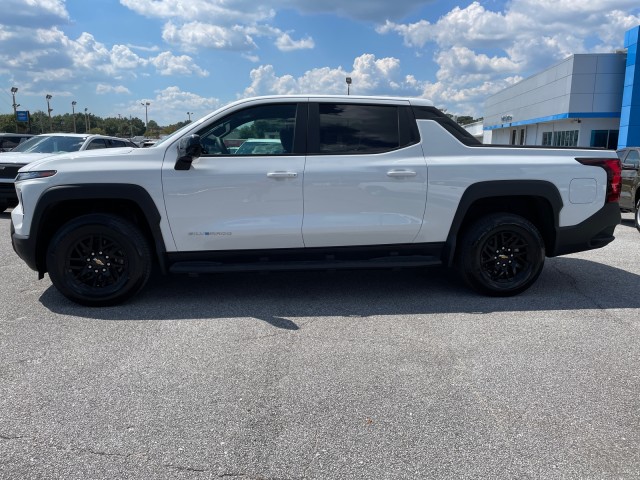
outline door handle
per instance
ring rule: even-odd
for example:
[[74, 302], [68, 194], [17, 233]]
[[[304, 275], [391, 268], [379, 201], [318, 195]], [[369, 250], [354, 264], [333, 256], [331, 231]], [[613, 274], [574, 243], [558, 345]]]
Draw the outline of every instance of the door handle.
[[268, 172], [267, 175], [268, 178], [296, 178], [298, 174], [296, 173], [298, 172], [280, 171], [276, 171], [274, 172]]
[[414, 171], [408, 170], [392, 170], [387, 172], [387, 176], [392, 177], [398, 178], [399, 177], [414, 177], [418, 174]]

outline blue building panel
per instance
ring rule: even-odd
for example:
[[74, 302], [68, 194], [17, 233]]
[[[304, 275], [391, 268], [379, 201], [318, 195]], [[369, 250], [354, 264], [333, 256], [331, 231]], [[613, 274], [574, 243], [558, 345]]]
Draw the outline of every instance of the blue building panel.
[[637, 44], [640, 40], [640, 26], [637, 26], [625, 32], [625, 42], [624, 44], [626, 48], [628, 45]]
[[626, 63], [627, 67], [634, 66], [637, 62], [637, 43], [633, 44], [632, 44], [627, 47], [627, 59]]
[[[625, 33], [625, 46], [627, 49], [627, 56], [625, 78], [623, 93], [620, 126], [618, 144], [618, 148], [622, 148], [630, 146], [640, 146], [640, 64], [638, 61], [638, 43], [640, 36], [640, 26], [637, 26]], [[634, 80], [638, 78], [638, 83]]]
[[631, 69], [630, 68], [626, 69], [625, 74], [624, 87], [631, 86], [634, 84], [635, 76], [635, 69]]

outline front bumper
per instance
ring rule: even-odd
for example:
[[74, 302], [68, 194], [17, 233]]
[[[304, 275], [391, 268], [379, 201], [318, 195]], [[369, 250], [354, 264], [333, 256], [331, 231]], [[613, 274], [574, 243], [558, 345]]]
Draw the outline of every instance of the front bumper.
[[29, 237], [16, 234], [13, 222], [11, 222], [10, 227], [11, 239], [13, 248], [16, 253], [32, 270], [37, 271], [42, 276], [44, 272], [41, 272], [38, 267], [37, 262], [36, 246], [34, 241]]

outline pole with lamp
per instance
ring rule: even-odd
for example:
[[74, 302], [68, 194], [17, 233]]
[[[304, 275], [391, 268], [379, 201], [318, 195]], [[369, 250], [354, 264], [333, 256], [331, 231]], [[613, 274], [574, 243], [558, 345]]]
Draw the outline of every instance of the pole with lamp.
[[85, 133], [87, 133], [89, 132], [88, 115], [88, 108], [86, 108], [84, 109], [85, 117]]
[[189, 123], [191, 123], [191, 115], [195, 112], [187, 112], [188, 118]]
[[50, 106], [50, 100], [52, 99], [52, 95], [48, 94], [45, 96], [47, 103], [47, 108], [49, 119], [49, 121], [50, 131], [53, 132], [53, 127], [51, 113], [53, 110]]
[[[150, 102], [146, 101], [147, 102], [142, 102], [141, 105], [145, 107], [145, 130], [149, 129], [148, 128], [148, 107], [150, 106]], [[146, 135], [146, 132], [145, 133]]]
[[352, 83], [352, 78], [350, 77], [346, 77], [347, 91], [347, 95], [350, 95], [350, 86]]
[[16, 126], [16, 134], [18, 131], [17, 108], [18, 106], [19, 108], [20, 104], [17, 104], [16, 101], [15, 94], [17, 93], [18, 89], [17, 87], [12, 87], [11, 90], [13, 101], [14, 118]]
[[72, 107], [72, 111], [73, 129], [74, 133], [77, 133], [76, 126], [75, 110], [75, 106], [77, 103], [75, 100], [71, 102]]

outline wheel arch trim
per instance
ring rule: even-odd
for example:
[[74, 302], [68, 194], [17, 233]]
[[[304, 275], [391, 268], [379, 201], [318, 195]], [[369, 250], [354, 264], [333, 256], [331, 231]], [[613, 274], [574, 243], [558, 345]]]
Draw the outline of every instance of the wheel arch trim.
[[[553, 211], [553, 228], [557, 232], [559, 225], [560, 212], [564, 204], [559, 190], [553, 183], [543, 180], [499, 180], [474, 183], [467, 188], [461, 198], [450, 228], [443, 253], [443, 263], [452, 267], [456, 255], [457, 239], [468, 212], [476, 202], [488, 199], [498, 199], [502, 197], [537, 197], [548, 201]], [[505, 212], [510, 211], [507, 205]]]
[[31, 252], [33, 264], [41, 276], [47, 270], [43, 260], [42, 251], [47, 249], [39, 241], [44, 230], [43, 220], [51, 209], [63, 202], [89, 200], [119, 200], [132, 201], [139, 206], [149, 227], [152, 236], [157, 257], [163, 272], [167, 271], [164, 259], [166, 250], [160, 226], [162, 217], [156, 205], [148, 191], [139, 185], [131, 184], [94, 183], [90, 184], [71, 184], [54, 186], [46, 190], [39, 199], [34, 210], [29, 235], [29, 240], [32, 245]]

